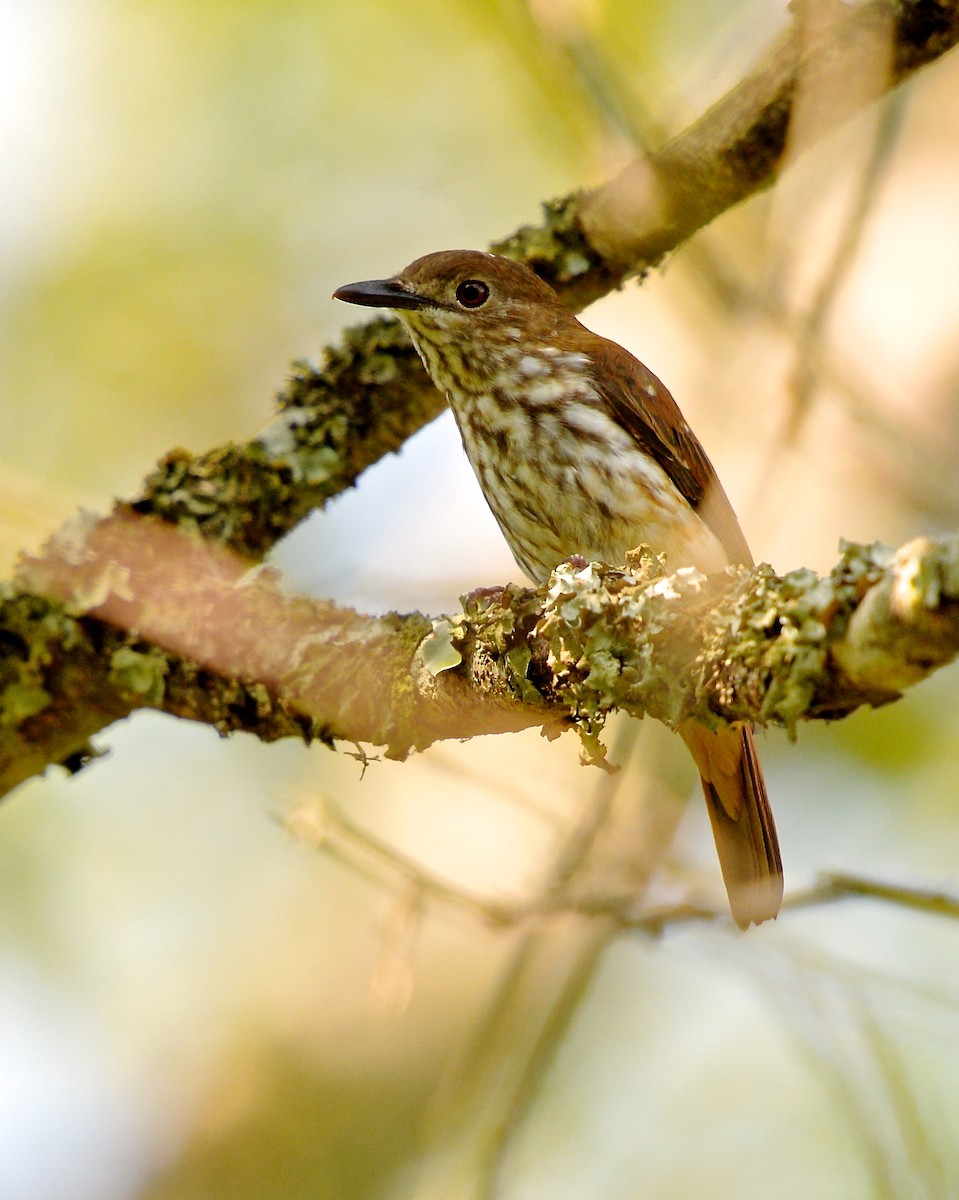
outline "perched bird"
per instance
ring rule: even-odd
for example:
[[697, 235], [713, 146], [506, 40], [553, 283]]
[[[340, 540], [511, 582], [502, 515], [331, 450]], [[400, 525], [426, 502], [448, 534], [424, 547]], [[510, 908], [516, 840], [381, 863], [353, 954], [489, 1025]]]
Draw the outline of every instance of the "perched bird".
[[[446, 395], [482, 491], [520, 567], [535, 583], [545, 583], [552, 569], [572, 555], [622, 565], [628, 551], [645, 542], [674, 568], [693, 564], [705, 573], [753, 561], [740, 526], [708, 458], [665, 386], [624, 348], [587, 330], [561, 303], [556, 293], [527, 267], [509, 259], [477, 251], [452, 250], [425, 255], [392, 277], [339, 287], [333, 297], [350, 303], [396, 310], [435, 385]], [[776, 833], [750, 725], [738, 724], [713, 730], [689, 720], [679, 730], [699, 769], [732, 914], [741, 928], [777, 916], [782, 898], [782, 869]]]

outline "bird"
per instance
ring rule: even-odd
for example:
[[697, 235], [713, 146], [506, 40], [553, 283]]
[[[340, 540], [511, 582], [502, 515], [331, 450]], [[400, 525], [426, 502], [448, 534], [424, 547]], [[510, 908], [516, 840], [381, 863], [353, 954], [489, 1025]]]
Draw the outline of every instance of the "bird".
[[[393, 310], [406, 329], [434, 385], [445, 395], [480, 487], [520, 569], [536, 584], [544, 584], [555, 567], [575, 556], [616, 566], [641, 542], [665, 557], [670, 570], [693, 565], [705, 574], [754, 563], [740, 525], [708, 457], [664, 384], [625, 348], [587, 329], [563, 304], [557, 293], [528, 266], [509, 258], [477, 250], [445, 250], [424, 255], [393, 276], [343, 285], [332, 294], [341, 302]], [[677, 727], [699, 771], [732, 916], [742, 930], [777, 916], [783, 899], [783, 871], [776, 829], [750, 724], [721, 724], [714, 729], [688, 718]]]

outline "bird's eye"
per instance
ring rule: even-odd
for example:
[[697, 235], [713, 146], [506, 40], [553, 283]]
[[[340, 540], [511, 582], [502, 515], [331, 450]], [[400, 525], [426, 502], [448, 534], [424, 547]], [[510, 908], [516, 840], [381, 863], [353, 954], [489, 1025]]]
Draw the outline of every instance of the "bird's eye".
[[458, 285], [455, 295], [457, 300], [464, 308], [473, 309], [480, 307], [485, 303], [490, 294], [488, 285], [480, 280], [468, 279]]

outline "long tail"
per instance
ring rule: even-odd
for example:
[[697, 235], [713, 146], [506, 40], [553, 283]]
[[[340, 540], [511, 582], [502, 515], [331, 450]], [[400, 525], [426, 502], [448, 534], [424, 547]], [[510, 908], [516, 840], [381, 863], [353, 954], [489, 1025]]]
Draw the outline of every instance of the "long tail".
[[718, 855], [733, 917], [741, 929], [777, 917], [783, 893], [783, 872], [775, 826], [753, 737], [752, 728], [746, 725], [725, 726], [713, 731], [698, 723], [688, 721], [679, 730], [699, 769]]

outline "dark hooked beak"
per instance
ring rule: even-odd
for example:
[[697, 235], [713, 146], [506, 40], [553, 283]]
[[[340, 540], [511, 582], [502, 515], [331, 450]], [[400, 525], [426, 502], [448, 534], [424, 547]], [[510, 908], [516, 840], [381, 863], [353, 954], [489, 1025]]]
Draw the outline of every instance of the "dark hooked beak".
[[333, 294], [333, 298], [357, 305], [395, 309], [419, 309], [430, 306], [432, 302], [405, 289], [393, 279], [356, 282], [339, 288]]

